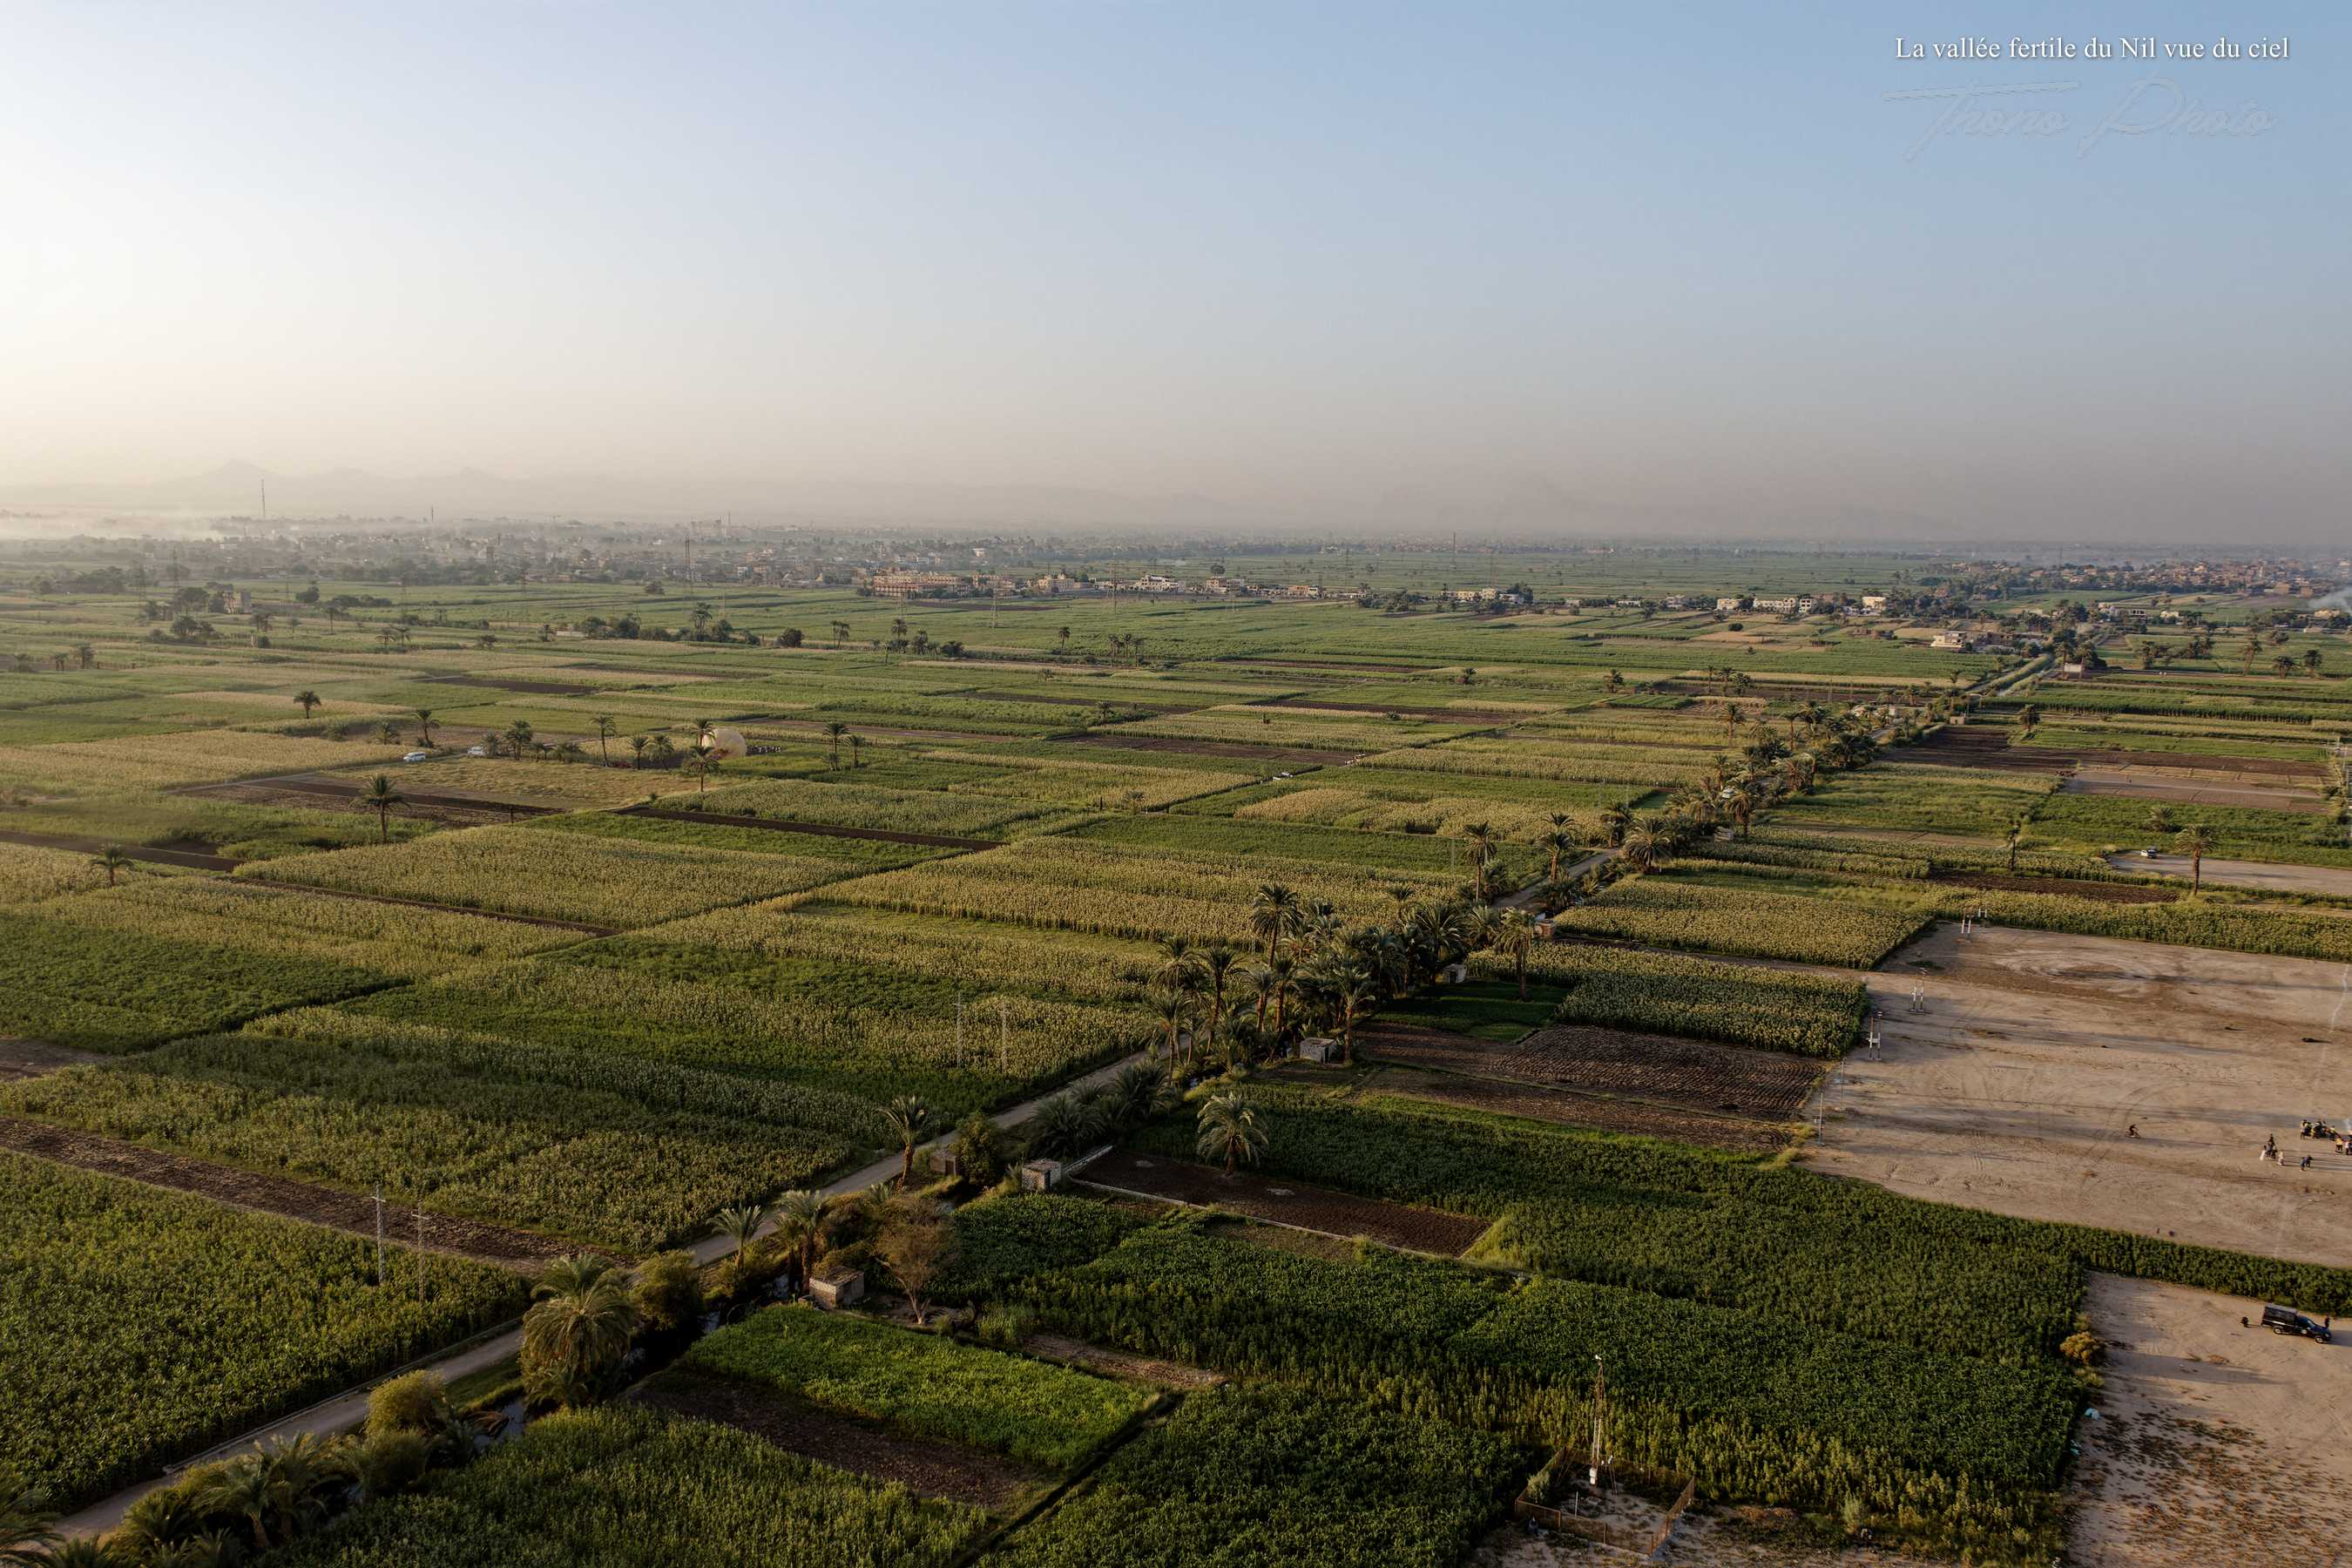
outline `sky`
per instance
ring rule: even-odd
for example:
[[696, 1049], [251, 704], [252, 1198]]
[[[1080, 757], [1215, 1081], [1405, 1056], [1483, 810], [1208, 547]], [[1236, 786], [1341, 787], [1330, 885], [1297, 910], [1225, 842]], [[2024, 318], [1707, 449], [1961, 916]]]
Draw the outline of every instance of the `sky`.
[[[1803, 5], [1592, 6], [1365, 0], [814, 5], [0, 2], [0, 504], [42, 485], [162, 480], [240, 458], [280, 473], [597, 475], [645, 488], [726, 480], [749, 502], [801, 486], [1045, 487], [1185, 498], [1321, 526], [1709, 527], [1783, 536], [1859, 518], [1882, 536], [2333, 542], [2347, 535], [2347, 265], [2351, 27], [2336, 5], [1977, 6]], [[2178, 44], [2288, 38], [2288, 59], [1906, 59], [1895, 43], [2140, 37]], [[2005, 88], [1965, 102], [1890, 93]]]

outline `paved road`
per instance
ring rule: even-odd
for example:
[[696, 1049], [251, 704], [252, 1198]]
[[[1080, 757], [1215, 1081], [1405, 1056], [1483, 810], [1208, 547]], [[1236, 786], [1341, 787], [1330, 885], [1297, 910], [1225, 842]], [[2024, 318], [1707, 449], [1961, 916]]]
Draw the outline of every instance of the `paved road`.
[[[174, 1467], [173, 1472], [130, 1487], [61, 1521], [58, 1528], [68, 1536], [95, 1535], [115, 1528], [137, 1499], [173, 1479], [175, 1472], [201, 1459], [245, 1449], [255, 1443], [285, 1440], [304, 1433], [324, 1437], [352, 1429], [364, 1421], [368, 1390], [388, 1375], [389, 1372], [333, 1398], [243, 1434]], [[510, 1325], [488, 1339], [413, 1364], [453, 1380], [495, 1364], [518, 1352], [520, 1337], [519, 1325]], [[852, 1194], [896, 1177], [902, 1166], [902, 1156], [894, 1153], [835, 1181], [822, 1189], [828, 1197]], [[700, 1263], [709, 1264], [725, 1257], [733, 1244], [725, 1237], [710, 1237], [686, 1248]], [[1031, 1119], [1048, 1094], [1019, 1104], [993, 1116], [999, 1126], [1014, 1127]], [[1087, 1089], [1109, 1079], [1130, 1062], [1150, 1059], [1140, 1055], [1111, 1064], [1076, 1080], [1064, 1089]], [[918, 1170], [930, 1149], [952, 1142], [952, 1134], [923, 1143], [918, 1150]]]

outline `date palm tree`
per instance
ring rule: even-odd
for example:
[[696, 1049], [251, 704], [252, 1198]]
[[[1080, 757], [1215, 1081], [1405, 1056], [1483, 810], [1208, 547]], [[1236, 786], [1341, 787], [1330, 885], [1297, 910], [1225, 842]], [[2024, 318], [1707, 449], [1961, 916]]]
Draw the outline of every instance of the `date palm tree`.
[[1163, 938], [1160, 944], [1160, 961], [1151, 972], [1151, 984], [1171, 991], [1183, 988], [1198, 973], [1202, 955], [1194, 950], [1189, 938], [1180, 934]]
[[121, 845], [107, 845], [90, 862], [91, 866], [107, 873], [109, 888], [116, 887], [120, 872], [131, 868], [134, 863]]
[[731, 1268], [734, 1276], [739, 1279], [749, 1264], [749, 1249], [772, 1217], [765, 1205], [754, 1203], [719, 1209], [713, 1218], [711, 1235], [728, 1237], [733, 1244]]
[[576, 1254], [552, 1263], [532, 1289], [533, 1303], [523, 1319], [520, 1359], [526, 1390], [535, 1399], [551, 1398], [568, 1407], [587, 1402], [602, 1377], [622, 1361], [639, 1321], [625, 1274], [612, 1261], [587, 1254]]
[[846, 725], [840, 721], [828, 721], [824, 727], [824, 733], [831, 745], [831, 767], [835, 770], [839, 769], [840, 742], [846, 731]]
[[2296, 661], [2292, 656], [2282, 653], [2272, 660], [2272, 668], [2274, 673], [2283, 676], [2293, 676], [2298, 667]]
[[1343, 1065], [1352, 1065], [1354, 1032], [1377, 1005], [1380, 996], [1373, 976], [1360, 967], [1350, 965], [1336, 973], [1331, 1000], [1331, 1016], [1341, 1038]]
[[826, 1200], [821, 1193], [809, 1189], [793, 1189], [782, 1194], [773, 1205], [774, 1234], [779, 1243], [792, 1250], [802, 1288], [805, 1290], [812, 1268], [815, 1247], [823, 1236], [826, 1215]]
[[911, 1187], [916, 1147], [931, 1124], [932, 1115], [930, 1108], [918, 1097], [908, 1095], [897, 1097], [884, 1109], [883, 1115], [902, 1149], [902, 1169], [898, 1184], [903, 1188]]
[[1176, 1063], [1180, 1039], [1184, 1025], [1192, 1011], [1189, 992], [1182, 989], [1171, 989], [1155, 1000], [1152, 1012], [1167, 1025], [1168, 1059], [1171, 1065]]
[[1268, 961], [1273, 960], [1279, 943], [1297, 931], [1302, 911], [1297, 894], [1285, 884], [1270, 883], [1260, 885], [1249, 906], [1248, 920], [1253, 938], [1264, 942]]
[[47, 1549], [61, 1539], [54, 1529], [55, 1516], [48, 1507], [46, 1494], [12, 1474], [0, 1473], [0, 1564], [37, 1564], [45, 1561]]
[[2242, 646], [2242, 673], [2250, 675], [2253, 659], [2261, 655], [2264, 646], [2259, 635], [2250, 633]]
[[1484, 900], [1487, 896], [1487, 873], [1489, 861], [1496, 844], [1496, 834], [1489, 823], [1480, 822], [1465, 826], [1464, 833], [1471, 847], [1474, 862], [1474, 873], [1478, 899]]
[[1528, 961], [1537, 935], [1535, 920], [1524, 909], [1513, 909], [1504, 912], [1497, 922], [1496, 949], [1514, 962], [1519, 1001], [1528, 1000]]
[[1287, 1031], [1286, 1005], [1297, 990], [1298, 966], [1296, 959], [1288, 953], [1276, 953], [1259, 966], [1265, 972], [1266, 993], [1274, 1002], [1276, 1037], [1283, 1037]]
[[1660, 852], [1660, 841], [1658, 833], [1648, 825], [1638, 825], [1626, 833], [1622, 851], [1624, 859], [1638, 870], [1645, 871], [1654, 868]]
[[427, 708], [419, 708], [415, 710], [418, 721], [421, 744], [428, 749], [433, 745], [432, 733], [434, 725], [433, 710]]
[[2016, 871], [2018, 852], [2026, 828], [2026, 817], [2021, 816], [2012, 820], [2009, 826], [2006, 836], [2008, 872], [2013, 876]]
[[2323, 658], [2320, 651], [2316, 648], [2306, 649], [2302, 658], [2302, 664], [2307, 674], [2315, 678], [2322, 673]]
[[619, 728], [612, 714], [597, 715], [594, 720], [595, 734], [599, 743], [601, 756], [604, 765], [610, 767], [609, 741], [619, 734]]
[[380, 842], [389, 843], [388, 821], [390, 810], [405, 803], [405, 798], [394, 785], [388, 775], [380, 773], [373, 776], [359, 798], [362, 806], [378, 811], [380, 822]]
[[2213, 847], [2212, 834], [2203, 824], [2192, 824], [2179, 831], [2176, 838], [2176, 846], [2192, 860], [2192, 897], [2200, 891], [2201, 885], [2201, 861]]
[[632, 753], [632, 767], [642, 767], [646, 752], [650, 743], [650, 738], [643, 733], [631, 737], [627, 743]]
[[526, 721], [518, 719], [511, 723], [505, 731], [505, 737], [517, 760], [520, 760], [534, 740], [534, 731], [531, 725]]
[[1574, 838], [1562, 828], [1556, 826], [1538, 838], [1538, 846], [1549, 854], [1548, 881], [1558, 882], [1561, 860], [1565, 852], [1575, 846]]
[[1235, 1090], [1210, 1097], [1202, 1103], [1197, 1121], [1196, 1151], [1203, 1159], [1223, 1160], [1226, 1175], [1233, 1175], [1240, 1163], [1256, 1164], [1268, 1147], [1268, 1136], [1244, 1096]]
[[1231, 948], [1220, 943], [1212, 945], [1197, 954], [1197, 972], [1205, 982], [1210, 994], [1210, 1010], [1207, 1027], [1208, 1037], [1214, 1041], [1223, 1017], [1227, 984], [1240, 960], [1240, 955]]
[[307, 689], [295, 695], [293, 700], [302, 708], [304, 719], [308, 719], [315, 708], [322, 704], [322, 700], [315, 691]]

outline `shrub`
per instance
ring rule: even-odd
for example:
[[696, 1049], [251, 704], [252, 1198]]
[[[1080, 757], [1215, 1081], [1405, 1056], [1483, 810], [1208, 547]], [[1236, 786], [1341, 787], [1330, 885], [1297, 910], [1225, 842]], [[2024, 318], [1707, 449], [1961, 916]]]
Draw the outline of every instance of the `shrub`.
[[703, 1294], [698, 1268], [691, 1256], [684, 1251], [667, 1251], [648, 1259], [635, 1272], [630, 1296], [644, 1328], [658, 1332], [669, 1331], [698, 1320], [703, 1310]]
[[427, 1370], [407, 1373], [380, 1384], [370, 1393], [364, 1432], [370, 1440], [401, 1434], [427, 1434], [438, 1431], [450, 1417], [450, 1405], [445, 1382], [437, 1373]]

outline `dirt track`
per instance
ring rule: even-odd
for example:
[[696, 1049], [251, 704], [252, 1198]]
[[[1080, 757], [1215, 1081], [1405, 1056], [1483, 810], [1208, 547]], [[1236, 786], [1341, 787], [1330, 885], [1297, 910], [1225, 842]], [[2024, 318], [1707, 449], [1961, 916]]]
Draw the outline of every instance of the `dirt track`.
[[[2297, 1135], [2303, 1117], [2352, 1118], [2352, 966], [1994, 927], [1964, 940], [1947, 924], [1898, 952], [1869, 982], [1883, 1018], [1884, 1051], [1850, 1058], [1815, 1101], [1822, 1133], [1807, 1163], [1829, 1173], [1859, 1177], [1915, 1196], [2041, 1219], [2078, 1221], [2262, 1254], [2341, 1265], [2352, 1258], [2352, 1159]], [[2257, 1161], [2265, 1136], [2277, 1138], [2285, 1165]], [[1914, 980], [1926, 991], [1927, 1011], [1910, 1012]], [[2294, 1167], [2308, 1152], [2313, 1170]]]
[[[2352, 868], [2305, 866], [2279, 863], [2217, 858], [2208, 856], [2201, 864], [2204, 882], [2275, 892], [2352, 897]], [[2143, 859], [2136, 856], [2110, 856], [2107, 862], [2119, 869], [2142, 874], [2151, 873], [2189, 879], [2192, 869], [2189, 857], [2161, 853]]]
[[2128, 797], [2187, 805], [2210, 805], [2317, 814], [2325, 810], [2327, 803], [2315, 791], [2287, 787], [2214, 783], [2134, 769], [2095, 769], [2084, 767], [2061, 785], [2061, 792]]
[[2102, 1568], [2201, 1568], [2222, 1563], [2320, 1564], [2339, 1562], [2352, 1527], [2352, 1335], [2327, 1345], [2241, 1326], [2241, 1318], [2259, 1318], [2260, 1303], [2168, 1285], [2094, 1275], [2086, 1305], [2095, 1331], [2111, 1344], [2103, 1389], [2093, 1402], [2100, 1415], [2077, 1427], [2084, 1455], [2074, 1478], [2069, 1562]]

